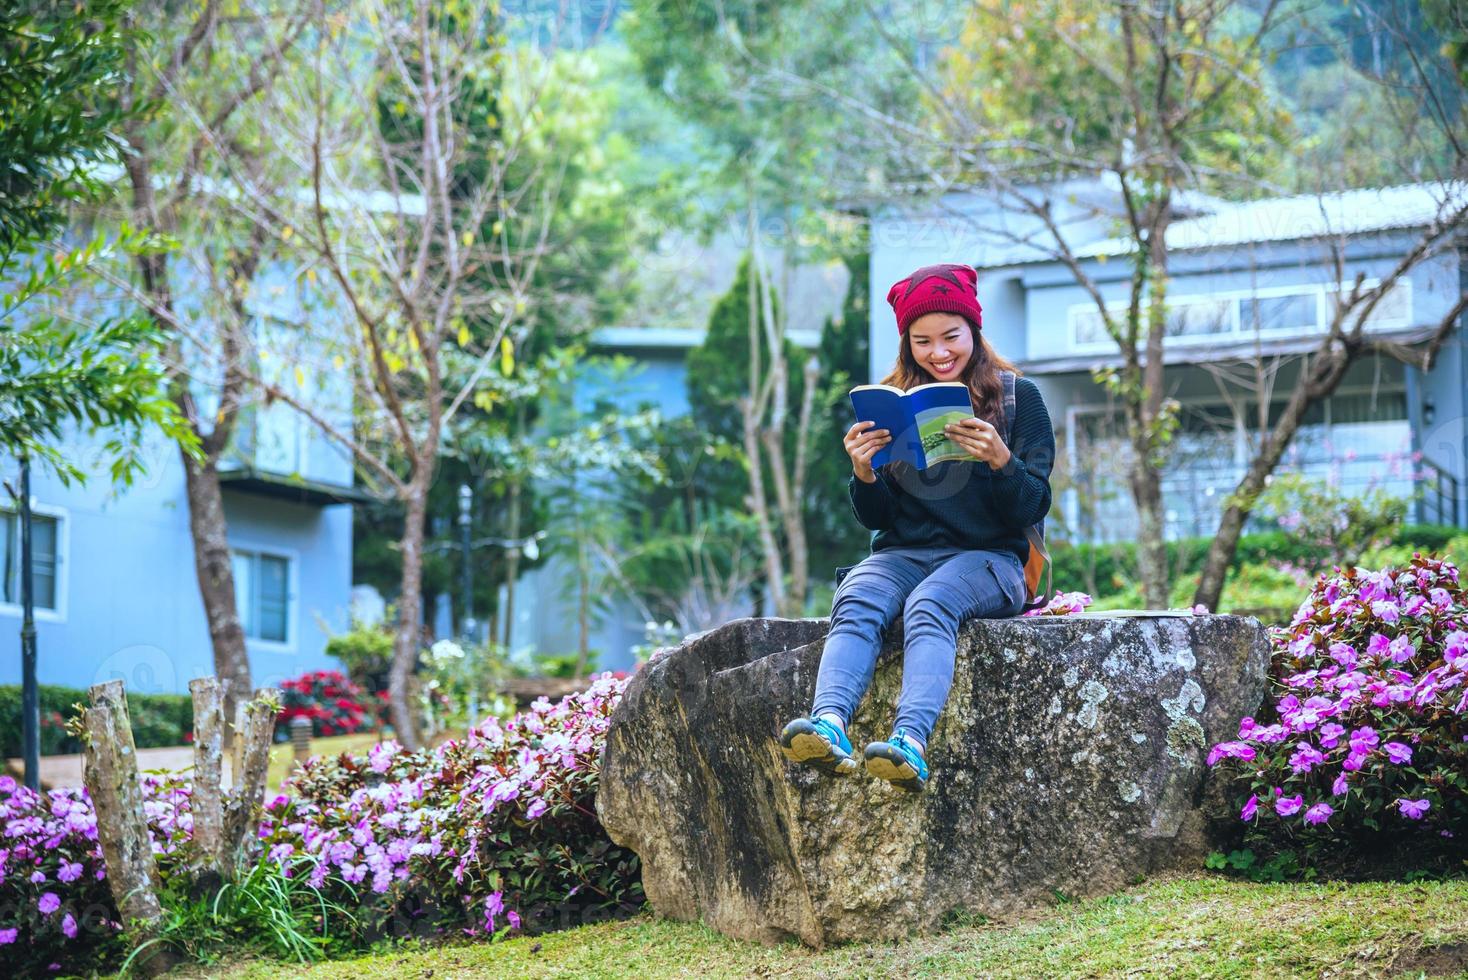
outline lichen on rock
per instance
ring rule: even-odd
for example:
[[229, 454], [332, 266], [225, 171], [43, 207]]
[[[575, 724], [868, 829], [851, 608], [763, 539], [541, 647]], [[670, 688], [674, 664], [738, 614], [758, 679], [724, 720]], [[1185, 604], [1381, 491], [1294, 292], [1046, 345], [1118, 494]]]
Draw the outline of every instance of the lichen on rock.
[[[611, 837], [640, 854], [647, 897], [658, 912], [680, 919], [700, 919], [730, 936], [770, 942], [794, 935], [809, 944], [899, 936], [940, 927], [943, 915], [957, 909], [1002, 919], [1020, 907], [1049, 904], [1056, 892], [1084, 898], [1124, 888], [1140, 874], [1200, 865], [1218, 837], [1233, 828], [1222, 791], [1201, 763], [1205, 744], [1231, 737], [1238, 720], [1263, 701], [1268, 650], [1263, 630], [1253, 618], [1206, 616], [1173, 618], [1041, 617], [964, 623], [960, 630], [953, 688], [928, 749], [932, 780], [919, 796], [906, 794], [861, 773], [843, 780], [789, 765], [778, 752], [775, 736], [786, 721], [809, 710], [827, 619], [742, 618], [688, 640], [646, 665], [632, 681], [612, 721], [597, 808]], [[901, 620], [888, 629], [874, 679], [848, 730], [856, 748], [888, 734], [901, 681]]]

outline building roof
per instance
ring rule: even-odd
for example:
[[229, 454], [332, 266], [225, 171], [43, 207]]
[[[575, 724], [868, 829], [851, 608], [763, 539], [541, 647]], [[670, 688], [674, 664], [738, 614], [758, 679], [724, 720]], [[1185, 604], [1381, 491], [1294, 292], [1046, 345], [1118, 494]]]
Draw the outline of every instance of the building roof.
[[[1173, 222], [1166, 231], [1166, 244], [1170, 251], [1224, 247], [1265, 242], [1328, 238], [1426, 227], [1468, 205], [1468, 182], [1440, 182], [1272, 198], [1236, 203], [1219, 202], [1212, 212]], [[1078, 257], [1114, 256], [1130, 252], [1136, 245], [1130, 238], [1114, 237], [1094, 242], [1076, 249]]]
[[[599, 328], [591, 333], [591, 344], [594, 348], [687, 350], [699, 346], [704, 342], [707, 330], [699, 328], [661, 327], [639, 327], [623, 326]], [[810, 350], [819, 346], [820, 330], [808, 329], [787, 329], [786, 338], [803, 349]]]
[[[1257, 356], [1276, 356], [1302, 353], [1316, 349], [1322, 338], [1322, 332], [1258, 341], [1252, 338], [1230, 343], [1210, 344], [1172, 344], [1164, 347], [1163, 363], [1168, 365], [1250, 360]], [[1121, 367], [1124, 361], [1119, 353], [1072, 355], [1062, 357], [1019, 361], [1016, 365], [1028, 375], [1055, 375], [1087, 373], [1094, 369]], [[1388, 331], [1371, 331], [1370, 338], [1374, 341], [1385, 341], [1408, 345], [1426, 341], [1438, 328], [1435, 324]]]

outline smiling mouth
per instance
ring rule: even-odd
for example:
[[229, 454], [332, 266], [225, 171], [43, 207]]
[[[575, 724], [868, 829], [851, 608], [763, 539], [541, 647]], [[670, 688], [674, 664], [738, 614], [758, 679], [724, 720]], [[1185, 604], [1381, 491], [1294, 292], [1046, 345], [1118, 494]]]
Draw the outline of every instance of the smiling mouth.
[[933, 362], [932, 367], [937, 371], [945, 373], [951, 369], [956, 363], [956, 357], [945, 362]]

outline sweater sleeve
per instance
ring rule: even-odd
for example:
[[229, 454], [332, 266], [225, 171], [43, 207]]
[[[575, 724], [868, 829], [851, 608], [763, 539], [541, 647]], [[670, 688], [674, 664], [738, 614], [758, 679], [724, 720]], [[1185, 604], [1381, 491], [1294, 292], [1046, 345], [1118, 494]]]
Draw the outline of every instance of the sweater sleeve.
[[853, 511], [859, 523], [870, 530], [882, 530], [891, 527], [896, 518], [897, 504], [896, 492], [881, 469], [875, 470], [876, 480], [870, 484], [862, 480], [853, 473], [849, 480], [849, 490]]
[[1052, 496], [1049, 479], [1056, 451], [1054, 434], [1048, 411], [1037, 386], [1026, 377], [1016, 381], [1016, 415], [1010, 461], [991, 475], [990, 489], [997, 514], [1012, 527], [1023, 528], [1037, 523], [1049, 513]]

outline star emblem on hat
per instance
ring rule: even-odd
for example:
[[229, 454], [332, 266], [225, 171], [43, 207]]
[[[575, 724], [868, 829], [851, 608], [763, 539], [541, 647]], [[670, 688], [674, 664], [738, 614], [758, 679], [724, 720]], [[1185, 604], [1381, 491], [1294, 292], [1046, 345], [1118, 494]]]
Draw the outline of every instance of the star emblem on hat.
[[[954, 270], [959, 267], [952, 264], [940, 264], [920, 268], [909, 277], [908, 284], [902, 298], [906, 299], [919, 284], [930, 278], [939, 278], [958, 286], [962, 289], [964, 284], [957, 276]], [[934, 288], [945, 294], [948, 290], [944, 287], [940, 286]]]

